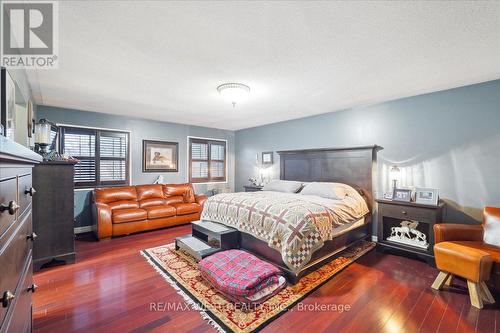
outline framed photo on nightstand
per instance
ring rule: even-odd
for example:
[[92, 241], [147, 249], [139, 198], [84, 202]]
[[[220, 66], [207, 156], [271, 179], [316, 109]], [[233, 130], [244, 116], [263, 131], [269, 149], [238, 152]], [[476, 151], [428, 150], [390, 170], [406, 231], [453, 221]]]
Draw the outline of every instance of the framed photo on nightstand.
[[416, 188], [416, 203], [423, 204], [432, 205], [436, 206], [438, 203], [439, 195], [439, 191], [438, 189], [430, 188]]
[[411, 202], [411, 198], [412, 190], [410, 189], [405, 189], [395, 188], [394, 191], [392, 200], [396, 201], [407, 202]]

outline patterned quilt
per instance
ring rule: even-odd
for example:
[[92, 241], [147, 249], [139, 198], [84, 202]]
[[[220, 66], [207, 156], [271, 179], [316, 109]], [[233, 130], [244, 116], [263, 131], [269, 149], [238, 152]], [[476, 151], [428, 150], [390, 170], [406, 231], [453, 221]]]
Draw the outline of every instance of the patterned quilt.
[[222, 193], [211, 197], [205, 202], [201, 218], [207, 220], [224, 224], [250, 234], [259, 239], [267, 242], [270, 247], [277, 250], [281, 253], [283, 261], [293, 272], [299, 272], [310, 260], [314, 252], [323, 246], [324, 242], [333, 238], [336, 233], [335, 229], [344, 225], [353, 223], [368, 213], [368, 209], [362, 197], [347, 197], [343, 200], [326, 199], [314, 196], [266, 191], [256, 192]]

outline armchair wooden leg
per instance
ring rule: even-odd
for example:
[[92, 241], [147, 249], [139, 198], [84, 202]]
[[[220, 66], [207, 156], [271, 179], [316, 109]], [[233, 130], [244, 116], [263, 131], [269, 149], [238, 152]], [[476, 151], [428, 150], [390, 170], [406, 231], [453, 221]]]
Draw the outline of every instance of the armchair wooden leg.
[[479, 283], [479, 288], [480, 294], [484, 302], [491, 304], [495, 304], [495, 300], [492, 295], [488, 288], [488, 287], [484, 281], [483, 281]]
[[454, 276], [451, 274], [450, 273], [447, 279], [446, 278], [445, 285], [448, 286], [452, 286], [453, 282], [453, 280]]
[[483, 301], [481, 293], [481, 289], [480, 283], [475, 283], [468, 280], [467, 282], [469, 293], [470, 299], [472, 306], [477, 307], [475, 308], [482, 309], [483, 307]]
[[436, 290], [440, 290], [447, 280], [451, 274], [440, 271], [438, 275], [433, 283], [431, 287]]

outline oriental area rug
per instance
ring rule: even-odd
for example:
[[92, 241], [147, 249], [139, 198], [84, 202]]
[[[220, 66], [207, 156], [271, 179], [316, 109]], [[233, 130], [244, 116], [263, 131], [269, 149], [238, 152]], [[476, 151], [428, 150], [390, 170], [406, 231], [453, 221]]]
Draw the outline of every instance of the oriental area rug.
[[274, 296], [263, 303], [252, 307], [247, 307], [233, 303], [226, 298], [202, 278], [195, 259], [181, 251], [176, 251], [174, 243], [141, 251], [141, 253], [148, 261], [183, 298], [190, 308], [199, 311], [203, 319], [207, 320], [210, 324], [220, 332], [250, 333], [258, 331], [289, 310], [308, 295], [320, 287], [338, 273], [363, 255], [375, 247], [373, 242], [362, 241], [338, 253], [336, 258], [300, 279], [297, 284], [287, 286]]

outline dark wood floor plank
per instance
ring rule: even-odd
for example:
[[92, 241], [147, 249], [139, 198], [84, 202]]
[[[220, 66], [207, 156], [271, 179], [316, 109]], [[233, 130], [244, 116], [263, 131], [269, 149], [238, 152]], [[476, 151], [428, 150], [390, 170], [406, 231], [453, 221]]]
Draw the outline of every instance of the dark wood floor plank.
[[[35, 274], [34, 280], [40, 287], [34, 295], [34, 332], [101, 332], [105, 333], [120, 332], [215, 332], [214, 328], [204, 321], [196, 310], [186, 307], [182, 298], [151, 266], [138, 252], [143, 249], [171, 243], [176, 237], [190, 232], [190, 225], [98, 242], [84, 238], [76, 241], [77, 263], [43, 270]], [[498, 329], [499, 307], [487, 305], [484, 310], [480, 311], [470, 306], [468, 295], [462, 281], [452, 289], [439, 292], [433, 291], [430, 286], [437, 273], [435, 269], [422, 262], [398, 256], [372, 251], [348, 267], [302, 301], [302, 308], [319, 304], [350, 305], [350, 311], [298, 311], [298, 305], [268, 325], [263, 332], [414, 332], [418, 331], [427, 332], [493, 332]], [[167, 302], [179, 304], [186, 311], [151, 311], [151, 304]]]

